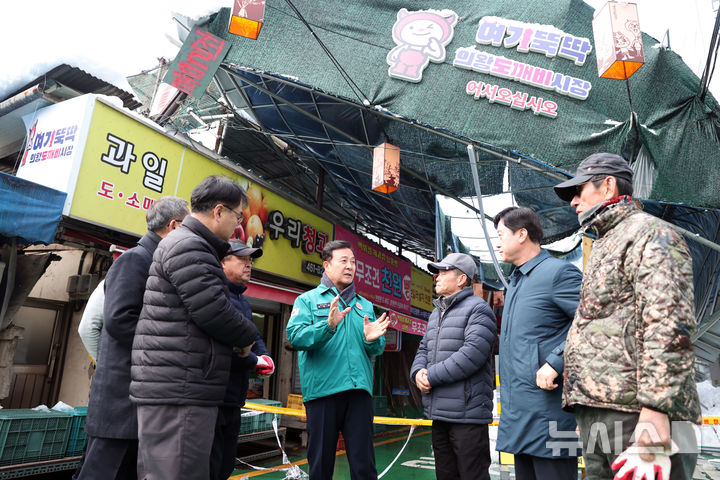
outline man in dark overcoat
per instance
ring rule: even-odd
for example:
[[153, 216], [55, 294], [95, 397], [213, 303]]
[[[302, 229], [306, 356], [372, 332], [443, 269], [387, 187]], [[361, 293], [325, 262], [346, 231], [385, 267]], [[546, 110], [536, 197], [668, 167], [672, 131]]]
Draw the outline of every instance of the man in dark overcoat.
[[578, 268], [567, 261], [554, 258], [539, 246], [543, 234], [538, 214], [526, 207], [508, 207], [493, 219], [498, 233], [501, 259], [515, 266], [506, 295], [500, 335], [499, 364], [501, 413], [496, 450], [514, 454], [515, 474], [518, 480], [552, 479], [568, 480], [577, 478], [577, 458], [579, 447], [574, 433], [576, 426], [574, 415], [562, 410], [562, 377], [564, 366], [563, 355], [566, 336], [577, 308], [582, 275]]
[[97, 359], [97, 368], [92, 381], [85, 428], [88, 436], [85, 458], [78, 479], [137, 479], [137, 457], [138, 441], [136, 409], [129, 398], [131, 352], [135, 329], [142, 306], [146, 280], [154, 251], [162, 238], [179, 226], [189, 212], [187, 201], [176, 197], [161, 197], [147, 210], [146, 219], [148, 231], [138, 242], [137, 246], [125, 252], [114, 262], [105, 279], [104, 323], [101, 331]]

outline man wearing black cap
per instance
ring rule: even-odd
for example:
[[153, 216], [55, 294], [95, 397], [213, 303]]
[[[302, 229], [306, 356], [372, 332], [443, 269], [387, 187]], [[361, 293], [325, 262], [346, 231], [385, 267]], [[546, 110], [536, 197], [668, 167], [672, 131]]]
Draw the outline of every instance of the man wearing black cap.
[[[254, 370], [260, 378], [266, 378], [274, 372], [274, 364], [264, 343], [260, 332], [258, 331], [250, 353], [245, 357], [233, 355], [230, 370], [230, 376], [223, 404], [219, 408], [210, 460], [210, 480], [226, 480], [234, 470], [237, 448], [237, 440], [241, 425], [241, 408], [245, 402], [247, 395], [250, 371]], [[241, 314], [247, 318], [252, 318], [251, 306], [243, 294], [251, 277], [253, 262], [263, 254], [261, 248], [250, 248], [244, 242], [237, 240], [230, 240], [230, 252], [221, 261], [227, 281], [230, 301]]]
[[[596, 153], [581, 161], [575, 177], [554, 187], [557, 195], [574, 206], [585, 235], [595, 239], [592, 252], [586, 264], [578, 308], [566, 341], [563, 406], [575, 412], [589, 479], [611, 479], [616, 468], [621, 478], [633, 471], [638, 479], [643, 471], [652, 479], [657, 472], [665, 479], [691, 479], [696, 461], [697, 453], [679, 453], [671, 456], [670, 421], [675, 434], [677, 422], [686, 421], [699, 423], [701, 418], [698, 395], [694, 379], [694, 356], [691, 338], [696, 326], [694, 310], [692, 263], [685, 240], [659, 219], [640, 211], [632, 200], [632, 170], [622, 157], [608, 153]], [[610, 444], [595, 441], [599, 432], [605, 432]], [[620, 442], [620, 452], [613, 449]], [[634, 447], [628, 448], [634, 438]]]
[[496, 337], [496, 320], [489, 305], [482, 299], [473, 295], [472, 280], [477, 274], [477, 266], [472, 257], [466, 254], [450, 253], [441, 262], [428, 264], [428, 269], [437, 275], [435, 290], [440, 297], [433, 301], [434, 309], [410, 370], [411, 379], [421, 391], [426, 418], [432, 419], [432, 442], [438, 479], [490, 479], [488, 469], [491, 462], [489, 445], [488, 424], [492, 423], [493, 374], [490, 361]]

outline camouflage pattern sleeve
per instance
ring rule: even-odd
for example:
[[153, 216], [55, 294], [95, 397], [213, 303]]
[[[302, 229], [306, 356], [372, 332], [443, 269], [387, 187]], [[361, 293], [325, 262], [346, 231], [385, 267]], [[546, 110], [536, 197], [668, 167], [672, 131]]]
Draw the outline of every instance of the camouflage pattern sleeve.
[[627, 257], [639, 262], [635, 271], [635, 309], [640, 323], [637, 327], [639, 332], [638, 371], [638, 403], [643, 406], [667, 413], [670, 419], [691, 419], [700, 420], [699, 400], [694, 380], [694, 356], [691, 338], [696, 326], [694, 303], [692, 262], [685, 242], [676, 232], [665, 226], [659, 225], [646, 231], [646, 241], [637, 241], [634, 247], [642, 250]]

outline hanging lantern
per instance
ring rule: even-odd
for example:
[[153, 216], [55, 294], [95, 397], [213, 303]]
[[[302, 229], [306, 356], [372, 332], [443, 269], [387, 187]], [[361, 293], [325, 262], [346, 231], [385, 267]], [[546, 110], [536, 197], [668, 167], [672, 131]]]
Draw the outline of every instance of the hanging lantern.
[[644, 64], [645, 60], [636, 4], [608, 1], [606, 5], [598, 11], [592, 23], [599, 76], [603, 78], [622, 79], [627, 79]]
[[234, 0], [233, 10], [228, 31], [229, 33], [253, 39], [257, 39], [264, 20], [264, 13], [266, 0]]
[[400, 149], [397, 147], [386, 142], [379, 145], [374, 148], [373, 153], [372, 189], [382, 193], [389, 193], [398, 189], [399, 185], [400, 163]]

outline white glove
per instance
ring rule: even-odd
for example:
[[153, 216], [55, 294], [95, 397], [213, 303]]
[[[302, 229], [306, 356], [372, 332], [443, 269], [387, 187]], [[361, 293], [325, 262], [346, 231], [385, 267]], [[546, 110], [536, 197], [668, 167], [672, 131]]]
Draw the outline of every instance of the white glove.
[[654, 461], [646, 461], [641, 458], [639, 452], [641, 448], [649, 448], [647, 447], [639, 447], [633, 444], [618, 456], [612, 464], [612, 470], [620, 470], [614, 475], [614, 480], [667, 480], [670, 478], [671, 464], [670, 456], [671, 452], [667, 451], [654, 453], [655, 457]]

